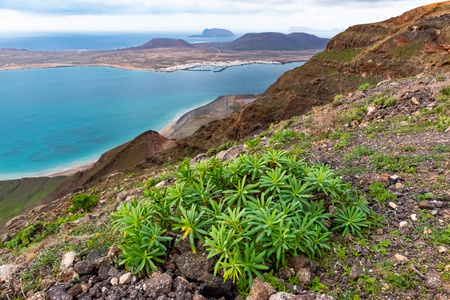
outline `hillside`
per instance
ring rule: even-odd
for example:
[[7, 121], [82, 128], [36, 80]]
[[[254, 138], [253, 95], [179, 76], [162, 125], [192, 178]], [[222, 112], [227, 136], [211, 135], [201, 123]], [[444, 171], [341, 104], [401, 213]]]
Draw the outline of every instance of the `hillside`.
[[161, 38], [153, 38], [148, 42], [143, 45], [137, 47], [129, 48], [127, 49], [141, 50], [145, 49], [164, 48], [192, 48], [193, 46], [187, 42], [181, 39]]
[[331, 39], [325, 51], [315, 56], [304, 65], [284, 74], [256, 101], [245, 108], [220, 121], [213, 122], [197, 131], [192, 137], [179, 141], [177, 152], [187, 148], [202, 151], [215, 147], [229, 140], [238, 140], [266, 128], [273, 122], [286, 119], [306, 112], [314, 106], [330, 103], [336, 94], [349, 92], [366, 83], [373, 84], [382, 80], [403, 78], [426, 72], [447, 73], [450, 69], [450, 59], [448, 46], [450, 22], [450, 1], [414, 9], [398, 17], [377, 23], [353, 26], [344, 32]]
[[46, 177], [32, 178], [26, 178], [14, 180], [0, 181], [0, 204], [2, 208], [0, 212], [0, 227], [2, 227], [7, 220], [19, 213], [23, 210], [31, 207], [38, 202], [49, 195], [54, 190], [66, 179], [62, 176], [60, 177], [54, 177], [50, 178]]
[[234, 41], [224, 44], [223, 48], [234, 50], [294, 50], [317, 49], [323, 49], [328, 43], [329, 39], [316, 37], [316, 36], [304, 33], [292, 33], [287, 35], [282, 33], [270, 32], [266, 32], [264, 33], [248, 33], [239, 38]]
[[[418, 8], [383, 22], [354, 26], [330, 40], [326, 49], [301, 67], [286, 73], [255, 101], [225, 118], [204, 125], [190, 137], [174, 141], [150, 131], [105, 154], [93, 169], [69, 178], [53, 201], [5, 224], [0, 251], [0, 290], [3, 298], [54, 299], [146, 299], [230, 300], [309, 299], [447, 299], [450, 295], [450, 81], [449, 33], [450, 1]], [[73, 201], [74, 191], [91, 200], [80, 203]], [[97, 203], [86, 195], [98, 197]]]
[[[6, 277], [8, 283], [0, 288], [3, 294], [24, 291], [35, 297], [46, 295], [51, 299], [73, 299], [116, 297], [156, 298], [164, 296], [174, 300], [179, 295], [185, 299], [239, 299], [238, 292], [265, 300], [272, 294], [286, 292], [284, 299], [401, 299], [415, 298], [445, 299], [450, 293], [450, 259], [448, 255], [450, 239], [450, 114], [450, 76], [423, 75], [384, 82], [369, 88], [365, 86], [347, 95], [336, 95], [334, 103], [316, 107], [313, 111], [279, 123], [251, 138], [243, 145], [225, 145], [191, 161], [163, 167], [137, 170], [134, 174], [114, 173], [88, 189], [78, 192], [96, 195], [100, 202], [89, 214], [69, 213], [71, 194], [6, 224], [12, 239], [8, 245], [20, 244], [21, 251], [0, 249], [0, 260], [14, 265], [8, 265], [17, 277]], [[274, 158], [288, 175], [292, 168], [299, 168], [300, 188], [309, 187], [307, 191], [300, 192], [302, 207], [294, 211], [310, 211], [321, 219], [321, 227], [309, 232], [330, 232], [328, 236], [317, 235], [322, 239], [313, 250], [303, 250], [296, 257], [288, 250], [283, 268], [277, 268], [275, 255], [265, 258], [273, 264], [261, 271], [265, 284], [255, 275], [251, 289], [235, 289], [231, 281], [225, 281], [212, 275], [215, 261], [205, 259], [211, 246], [196, 242], [194, 254], [188, 238], [177, 244], [167, 243], [163, 263], [155, 263], [159, 271], [150, 275], [134, 275], [117, 263], [121, 250], [136, 243], [111, 230], [115, 219], [109, 215], [121, 205], [132, 205], [118, 213], [133, 219], [146, 220], [146, 209], [152, 207], [154, 222], [170, 229], [160, 237], [179, 239], [184, 232], [159, 214], [178, 215], [176, 205], [163, 206], [181, 190], [181, 205], [192, 208], [193, 200], [201, 210], [202, 198], [195, 198], [196, 192], [209, 193], [213, 199], [227, 199], [228, 211], [225, 207], [220, 218], [211, 223], [215, 211], [210, 211], [202, 219], [209, 239], [220, 242], [221, 238], [208, 230], [239, 218], [246, 224], [245, 216], [253, 214], [254, 206], [247, 206], [245, 215], [232, 214], [236, 208], [228, 194], [215, 195], [218, 182], [212, 180], [218, 176], [227, 176], [237, 163], [257, 157], [262, 164], [254, 170], [270, 169], [269, 156], [277, 154]], [[255, 196], [260, 202], [247, 198], [247, 202], [272, 207], [284, 202], [283, 197], [275, 201], [259, 195], [265, 177], [250, 182], [251, 172], [244, 181], [249, 192], [259, 182], [259, 186], [246, 197]], [[350, 221], [362, 227], [349, 229], [350, 236], [337, 227], [342, 211], [353, 207], [359, 213], [358, 220]], [[314, 192], [313, 173], [325, 172], [323, 186], [330, 194]], [[184, 187], [189, 171], [203, 184]], [[295, 241], [285, 236], [287, 248], [307, 244], [306, 238]], [[295, 188], [293, 181], [284, 178], [281, 190]], [[139, 206], [130, 204], [135, 197], [145, 201]], [[229, 239], [236, 233], [230, 229], [222, 233]], [[342, 197], [342, 190], [351, 186], [347, 199]], [[17, 234], [18, 226], [30, 228]], [[279, 210], [278, 220], [283, 220], [283, 209]], [[74, 250], [75, 259], [70, 259], [69, 249]], [[242, 153], [242, 160], [233, 160]], [[283, 226], [292, 226], [282, 221]]]

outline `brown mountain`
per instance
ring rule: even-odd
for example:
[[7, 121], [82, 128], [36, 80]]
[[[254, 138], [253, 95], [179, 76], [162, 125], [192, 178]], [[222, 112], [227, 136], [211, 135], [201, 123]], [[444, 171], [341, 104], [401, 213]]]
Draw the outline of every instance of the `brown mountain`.
[[84, 185], [88, 185], [95, 182], [104, 176], [108, 175], [116, 171], [125, 171], [130, 170], [137, 165], [145, 162], [147, 158], [160, 152], [168, 149], [176, 145], [175, 141], [171, 140], [160, 135], [156, 132], [150, 130], [142, 134], [130, 141], [110, 150], [103, 154], [97, 162], [89, 169], [78, 172], [66, 180], [57, 190], [53, 192], [49, 199], [55, 199], [63, 196], [71, 192], [76, 188]]
[[[396, 79], [415, 75], [425, 72], [445, 73], [450, 72], [450, 1], [420, 7], [409, 11], [398, 17], [377, 23], [353, 26], [330, 40], [325, 51], [315, 56], [303, 66], [287, 72], [283, 75], [259, 98], [242, 109], [221, 120], [211, 122], [197, 130], [192, 136], [174, 142], [158, 135], [154, 132], [145, 133], [134, 140], [107, 152], [92, 169], [68, 179], [59, 192], [66, 191], [83, 184], [91, 183], [112, 171], [122, 169], [129, 169], [179, 160], [186, 156], [191, 156], [217, 146], [229, 140], [239, 140], [265, 129], [272, 123], [305, 113], [313, 107], [331, 102], [336, 94], [345, 93], [356, 90], [361, 84], [370, 83], [374, 84], [387, 79]], [[155, 143], [151, 151], [146, 148]]]
[[192, 48], [193, 46], [187, 42], [181, 39], [161, 38], [154, 38], [150, 40], [150, 41], [143, 45], [136, 47], [130, 48], [136, 50], [144, 49], [163, 48], [181, 48]]
[[266, 32], [264, 33], [248, 33], [232, 42], [224, 44], [225, 49], [238, 50], [295, 50], [318, 49], [323, 49], [328, 44], [329, 39], [319, 37], [305, 33], [292, 33], [287, 35], [282, 33], [272, 32]]

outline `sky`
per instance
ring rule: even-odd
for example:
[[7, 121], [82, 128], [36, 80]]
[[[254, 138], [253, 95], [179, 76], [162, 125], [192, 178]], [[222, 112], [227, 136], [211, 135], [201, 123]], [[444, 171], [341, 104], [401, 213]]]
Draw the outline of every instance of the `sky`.
[[272, 31], [287, 32], [306, 27], [313, 28], [320, 32], [334, 31], [347, 28], [352, 25], [380, 21], [393, 17], [413, 8], [435, 2], [428, 0], [0, 0], [0, 34], [18, 34], [38, 32], [200, 32], [205, 28], [225, 28], [239, 33]]

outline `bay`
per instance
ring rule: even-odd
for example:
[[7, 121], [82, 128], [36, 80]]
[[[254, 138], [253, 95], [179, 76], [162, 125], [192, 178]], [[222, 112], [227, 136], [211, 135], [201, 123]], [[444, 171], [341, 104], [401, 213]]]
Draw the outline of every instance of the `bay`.
[[267, 89], [284, 72], [299, 66], [304, 63], [291, 63], [283, 65], [249, 65], [229, 68], [221, 72], [206, 72], [182, 71], [167, 73], [94, 67], [39, 69], [0, 71], [0, 180], [42, 175], [81, 165], [99, 158], [101, 154], [110, 149], [130, 140], [146, 130], [159, 130], [186, 111], [210, 102], [224, 94], [245, 94], [260, 93]]

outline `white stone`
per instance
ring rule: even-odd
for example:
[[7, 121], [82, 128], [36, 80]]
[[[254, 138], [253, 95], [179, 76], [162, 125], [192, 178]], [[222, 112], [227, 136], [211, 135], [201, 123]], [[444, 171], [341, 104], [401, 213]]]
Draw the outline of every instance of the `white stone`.
[[119, 279], [114, 277], [114, 278], [111, 279], [111, 285], [113, 286], [117, 286], [119, 283]]
[[64, 254], [60, 265], [60, 271], [64, 271], [69, 269], [69, 268], [73, 266], [74, 258], [75, 260], [76, 253], [75, 251], [71, 251], [69, 252]]
[[372, 114], [376, 111], [376, 107], [370, 106], [369, 106], [367, 110], [367, 115], [371, 115]]
[[417, 221], [417, 214], [412, 214], [410, 217], [413, 221]]
[[396, 209], [398, 206], [394, 203], [393, 202], [389, 202], [389, 204], [388, 204], [391, 208]]
[[439, 246], [438, 249], [439, 253], [443, 254], [447, 252], [447, 248], [443, 246]]
[[402, 255], [397, 253], [396, 255], [395, 253], [395, 257], [398, 262], [407, 262], [408, 260], [408, 258]]
[[20, 268], [20, 266], [18, 265], [6, 264], [8, 265], [4, 265], [0, 266], [0, 282], [11, 280], [14, 276], [14, 275]]
[[119, 284], [121, 285], [126, 284], [130, 282], [131, 282], [132, 278], [132, 274], [131, 273], [127, 273], [123, 275], [119, 278]]
[[289, 293], [283, 292], [279, 292], [270, 296], [269, 300], [288, 300], [294, 297], [294, 295]]
[[155, 185], [156, 186], [154, 187], [159, 189], [164, 187], [166, 183], [166, 181], [162, 180], [164, 181], [162, 181]]
[[404, 221], [402, 221], [399, 223], [399, 227], [400, 229], [405, 228], [408, 226], [408, 222]]

